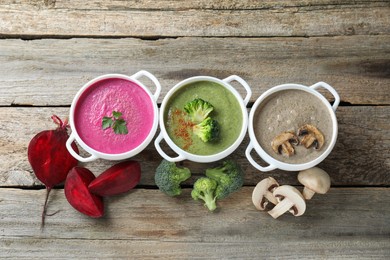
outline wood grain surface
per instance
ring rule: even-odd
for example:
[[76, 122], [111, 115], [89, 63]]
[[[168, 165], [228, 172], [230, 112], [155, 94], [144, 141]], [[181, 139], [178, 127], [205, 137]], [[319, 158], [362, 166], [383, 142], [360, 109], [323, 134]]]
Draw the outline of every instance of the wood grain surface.
[[[390, 1], [386, 0], [293, 0], [225, 0], [221, 1], [149, 0], [31, 0], [27, 1], [1, 0], [0, 5], [0, 258], [9, 259], [195, 259], [390, 259], [390, 23]], [[252, 189], [261, 179], [272, 176], [281, 184], [290, 184], [302, 190], [296, 172], [276, 170], [264, 173], [256, 170], [245, 157], [245, 150], [250, 140], [247, 135], [240, 146], [230, 157], [241, 165], [245, 173], [245, 185], [241, 190], [218, 203], [219, 210], [209, 213], [200, 202], [193, 201], [190, 195], [192, 184], [207, 168], [216, 166], [218, 162], [203, 164], [186, 161], [177, 164], [191, 169], [192, 177], [183, 184], [183, 194], [173, 199], [159, 192], [154, 182], [154, 171], [162, 159], [151, 142], [145, 150], [133, 158], [141, 163], [142, 175], [139, 185], [129, 193], [104, 199], [106, 214], [100, 219], [89, 218], [74, 210], [65, 199], [62, 185], [58, 185], [49, 198], [48, 213], [59, 212], [46, 218], [46, 228], [40, 231], [40, 218], [45, 192], [44, 187], [36, 178], [27, 160], [27, 146], [32, 137], [40, 131], [55, 128], [49, 116], [56, 114], [62, 118], [68, 116], [73, 97], [86, 82], [102, 74], [113, 73], [131, 75], [140, 70], [147, 70], [158, 78], [162, 86], [159, 105], [172, 86], [189, 77], [201, 75], [213, 76], [222, 79], [232, 75], [241, 76], [251, 87], [253, 93], [247, 108], [249, 113], [258, 97], [273, 86], [285, 83], [297, 83], [309, 86], [321, 80], [336, 88], [342, 100], [336, 112], [338, 123], [338, 140], [332, 152], [319, 166], [330, 174], [332, 186], [326, 195], [317, 194], [307, 204], [307, 210], [301, 218], [285, 214], [275, 221], [267, 213], [257, 211], [251, 201]], [[98, 175], [116, 162], [97, 160], [89, 163], [79, 163]], [[328, 92], [319, 90], [331, 103], [334, 99]], [[148, 79], [140, 79], [153, 92], [154, 88]], [[234, 81], [233, 86], [244, 96], [244, 89]], [[163, 143], [163, 149], [169, 153], [173, 152]], [[255, 160], [265, 164], [255, 153]]]
[[[46, 36], [72, 37], [77, 36], [112, 36], [121, 37], [125, 36], [148, 37], [209, 36], [217, 37], [248, 36], [318, 36], [384, 34], [389, 34], [388, 20], [389, 2], [376, 2], [372, 4], [360, 5], [330, 5], [326, 8], [307, 7], [307, 8], [287, 7], [282, 10], [276, 9], [237, 9], [233, 10], [213, 9], [204, 9], [166, 10], [161, 6], [155, 6], [152, 10], [132, 9], [125, 10], [107, 9], [78, 9], [76, 3], [66, 4], [66, 8], [55, 9], [50, 4], [36, 6], [23, 2], [19, 4], [10, 6], [6, 5], [0, 6], [0, 17], [3, 21], [0, 25], [0, 34], [8, 36], [21, 36], [25, 35], [41, 37]], [[49, 3], [54, 1], [44, 1]]]
[[[252, 103], [266, 90], [277, 85], [287, 83], [297, 83], [309, 86], [319, 81], [326, 81], [338, 91], [342, 101], [348, 104], [390, 105], [390, 35], [376, 36], [325, 37], [303, 38], [294, 37], [280, 38], [193, 38], [163, 39], [152, 41], [128, 38], [124, 39], [71, 39], [65, 40], [49, 39], [26, 41], [12, 39], [0, 40], [0, 91], [0, 105], [69, 106], [78, 90], [88, 81], [103, 74], [112, 73], [131, 75], [142, 69], [148, 70], [158, 78], [162, 85], [162, 93], [159, 99], [160, 103], [168, 90], [180, 81], [192, 76], [207, 75], [223, 79], [233, 74], [240, 76], [248, 82], [254, 92], [251, 99]], [[237, 84], [236, 89], [243, 94], [244, 89]], [[143, 81], [153, 89], [151, 82]]]
[[[390, 125], [388, 120], [390, 116], [390, 106], [359, 106], [355, 107], [339, 107], [336, 114], [339, 122], [339, 137], [333, 152], [319, 165], [330, 174], [333, 186], [390, 186], [389, 172], [390, 162], [389, 158], [390, 142]], [[22, 108], [11, 107], [0, 109], [0, 160], [2, 164], [0, 171], [0, 186], [11, 187], [21, 186], [26, 187], [32, 187], [40, 184], [35, 177], [27, 160], [27, 146], [32, 137], [40, 131], [55, 127], [50, 118], [53, 113], [65, 118], [69, 113], [69, 108]], [[254, 185], [262, 179], [269, 176], [274, 176], [280, 183], [297, 185], [296, 172], [288, 172], [277, 170], [266, 173], [260, 172], [250, 165], [245, 156], [245, 150], [249, 142], [248, 135], [239, 147], [230, 157], [241, 164], [245, 172], [247, 185]], [[142, 171], [141, 185], [154, 186], [154, 172], [162, 158], [157, 152], [152, 141], [146, 150], [133, 158], [141, 163]], [[101, 160], [93, 162], [82, 164], [98, 175], [116, 162]], [[206, 168], [216, 166], [216, 163], [202, 164], [186, 161], [181, 164], [191, 169], [195, 176], [202, 175]], [[165, 152], [171, 152], [168, 147], [163, 145]], [[192, 185], [193, 177], [185, 184]], [[254, 154], [259, 163], [263, 162]], [[24, 129], [22, 132], [17, 129]]]
[[177, 0], [157, 0], [153, 1], [147, 0], [130, 0], [126, 1], [120, 0], [93, 0], [80, 2], [76, 0], [47, 0], [43, 1], [39, 0], [20, 1], [10, 0], [2, 0], [0, 5], [6, 9], [17, 10], [33, 10], [52, 9], [85, 10], [114, 10], [118, 11], [133, 10], [137, 9], [142, 10], [165, 10], [212, 9], [217, 10], [221, 9], [236, 10], [248, 10], [271, 9], [291, 8], [296, 7], [312, 9], [335, 8], [362, 8], [370, 6], [374, 7], [381, 6], [388, 7], [388, 1], [384, 0], [356, 0], [352, 2], [348, 0], [313, 0], [309, 1], [305, 0], [265, 0], [261, 1], [253, 0], [226, 0], [222, 1], [214, 0], [197, 0], [193, 1]]
[[[191, 199], [189, 190], [185, 189], [180, 199], [168, 197], [155, 190], [136, 189], [128, 194], [105, 199], [106, 216], [98, 220], [86, 217], [73, 209], [66, 200], [62, 190], [55, 190], [50, 198], [49, 212], [60, 211], [53, 216], [47, 217], [45, 229], [40, 231], [40, 212], [45, 194], [44, 190], [36, 190], [0, 189], [0, 212], [8, 212], [1, 217], [2, 225], [0, 229], [0, 252], [3, 257], [51, 258], [74, 257], [102, 258], [106, 257], [139, 258], [152, 258], [159, 257], [180, 259], [187, 258], [201, 258], [214, 259], [229, 258], [248, 259], [271, 258], [294, 258], [299, 255], [303, 259], [347, 258], [351, 259], [366, 258], [383, 259], [390, 257], [390, 224], [389, 213], [390, 193], [388, 188], [373, 188], [331, 189], [327, 195], [315, 195], [312, 200], [308, 201], [306, 214], [298, 218], [285, 214], [277, 220], [272, 219], [267, 213], [255, 210], [251, 200], [252, 187], [243, 189], [227, 199], [220, 201], [218, 212], [210, 213], [202, 204]], [[19, 203], [22, 207], [15, 207], [15, 202]]]

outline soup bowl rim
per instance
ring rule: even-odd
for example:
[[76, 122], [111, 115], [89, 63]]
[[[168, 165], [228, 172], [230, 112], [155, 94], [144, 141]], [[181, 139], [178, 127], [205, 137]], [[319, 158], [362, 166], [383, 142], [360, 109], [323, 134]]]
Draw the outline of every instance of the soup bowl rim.
[[[243, 99], [237, 90], [231, 85], [223, 80], [210, 76], [195, 76], [186, 79], [178, 83], [168, 91], [161, 104], [159, 116], [160, 134], [156, 142], [156, 147], [160, 154], [166, 159], [172, 161], [190, 160], [191, 161], [203, 163], [218, 161], [226, 157], [236, 150], [243, 140], [247, 132], [248, 120], [248, 113]], [[165, 115], [165, 111], [170, 100], [173, 95], [183, 88], [187, 88], [189, 84], [203, 81], [207, 81], [219, 84], [225, 88], [233, 94], [239, 105], [242, 113], [242, 120], [240, 133], [232, 144], [223, 150], [217, 153], [209, 155], [200, 155], [189, 152], [178, 146], [170, 137], [166, 129]], [[157, 144], [157, 143], [164, 139], [167, 145], [179, 156], [174, 158], [166, 157]]]
[[[288, 171], [298, 171], [310, 168], [316, 166], [326, 158], [330, 154], [334, 147], [338, 136], [338, 125], [334, 107], [333, 109], [329, 102], [321, 93], [314, 89], [301, 84], [291, 83], [286, 83], [273, 87], [266, 91], [256, 100], [249, 113], [248, 126], [248, 132], [250, 141], [246, 153], [247, 158], [252, 162], [252, 160], [249, 154], [249, 150], [254, 149], [259, 156], [267, 163], [268, 163], [271, 170], [276, 168]], [[330, 116], [332, 123], [332, 136], [328, 145], [325, 150], [315, 158], [307, 162], [294, 164], [281, 161], [275, 158], [265, 151], [258, 141], [254, 131], [254, 117], [260, 105], [274, 94], [286, 90], [295, 90], [304, 91], [318, 98], [325, 106]]]
[[[90, 154], [90, 157], [84, 158], [72, 153], [72, 155], [81, 161], [91, 161], [99, 158], [103, 159], [112, 160], [120, 160], [129, 158], [134, 156], [139, 153], [146, 148], [146, 147], [152, 140], [157, 130], [158, 126], [158, 107], [156, 102], [155, 97], [151, 92], [144, 84], [134, 77], [135, 74], [131, 76], [126, 75], [117, 73], [111, 73], [98, 76], [84, 84], [78, 91], [74, 97], [70, 108], [69, 117], [69, 124], [71, 129], [71, 133], [68, 142], [72, 139], [78, 141], [77, 142], [86, 152]], [[91, 147], [79, 136], [75, 123], [74, 119], [75, 119], [77, 103], [78, 103], [82, 95], [96, 83], [106, 80], [111, 80], [113, 79], [123, 79], [135, 84], [138, 88], [139, 87], [146, 92], [149, 98], [150, 104], [153, 108], [153, 122], [148, 134], [140, 144], [134, 148], [124, 152], [118, 153], [108, 153], [97, 150]], [[70, 148], [68, 146], [68, 151], [72, 152]], [[139, 71], [145, 73], [150, 73], [143, 71]]]

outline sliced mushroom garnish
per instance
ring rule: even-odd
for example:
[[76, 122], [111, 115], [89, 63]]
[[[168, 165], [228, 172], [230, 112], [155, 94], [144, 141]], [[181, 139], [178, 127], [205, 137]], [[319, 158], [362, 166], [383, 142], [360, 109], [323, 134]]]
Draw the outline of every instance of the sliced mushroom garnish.
[[297, 136], [292, 132], [283, 132], [274, 138], [271, 144], [273, 151], [278, 154], [282, 154], [288, 157], [294, 154], [294, 149], [292, 145], [297, 145], [299, 144], [299, 140]]
[[324, 144], [325, 140], [324, 141], [324, 136], [315, 126], [308, 124], [306, 124], [298, 129], [298, 136], [303, 136], [301, 143], [303, 145], [307, 148], [309, 148], [313, 145], [316, 150], [317, 150], [321, 149]]

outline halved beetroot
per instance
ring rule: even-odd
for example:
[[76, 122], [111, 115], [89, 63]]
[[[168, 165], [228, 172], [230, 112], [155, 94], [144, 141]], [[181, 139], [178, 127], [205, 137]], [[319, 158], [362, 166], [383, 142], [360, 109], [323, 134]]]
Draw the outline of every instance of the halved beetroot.
[[110, 196], [115, 195], [126, 192], [135, 187], [139, 183], [141, 176], [141, 168], [139, 163], [135, 161], [130, 160], [119, 163], [111, 167], [105, 171], [94, 180], [90, 183], [88, 187], [90, 192], [102, 196]]
[[91, 193], [88, 188], [88, 186], [95, 178], [94, 174], [89, 170], [85, 168], [81, 167], [74, 167], [69, 173], [66, 179], [64, 189], [66, 197], [68, 201], [75, 209], [84, 214], [94, 218], [98, 218], [104, 216], [104, 206], [102, 197]]

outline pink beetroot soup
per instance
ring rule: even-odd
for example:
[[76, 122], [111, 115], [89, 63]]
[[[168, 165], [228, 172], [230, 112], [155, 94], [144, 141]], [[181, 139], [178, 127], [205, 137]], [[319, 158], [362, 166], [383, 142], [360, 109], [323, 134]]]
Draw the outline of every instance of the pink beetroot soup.
[[[97, 151], [109, 154], [117, 154], [127, 152], [137, 147], [146, 139], [152, 128], [153, 124], [154, 114], [153, 105], [151, 99], [145, 90], [138, 85], [130, 81], [119, 78], [111, 78], [109, 79], [104, 79], [95, 83], [86, 89], [80, 97], [75, 107], [74, 118], [75, 127], [78, 134], [85, 144]], [[102, 129], [102, 121], [103, 117], [111, 117], [114, 110], [122, 113], [122, 117], [127, 123], [128, 134], [116, 134], [112, 128]]]

